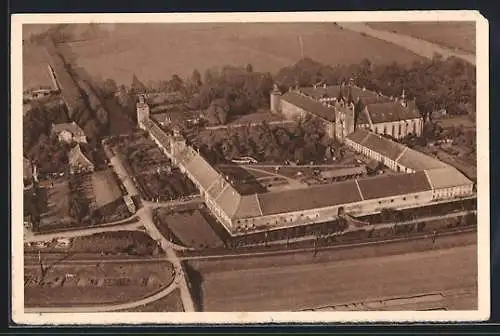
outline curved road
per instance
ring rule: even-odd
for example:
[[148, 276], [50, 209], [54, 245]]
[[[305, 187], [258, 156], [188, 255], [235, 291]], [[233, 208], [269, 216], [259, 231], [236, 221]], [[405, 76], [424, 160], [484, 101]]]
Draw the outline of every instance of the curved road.
[[70, 238], [83, 236], [90, 235], [98, 233], [106, 232], [130, 230], [138, 230], [142, 223], [138, 222], [123, 224], [118, 224], [93, 228], [86, 228], [68, 231], [64, 231], [44, 234], [30, 235], [29, 234], [25, 235], [24, 240], [25, 243], [37, 242], [50, 241], [54, 239], [63, 238]]
[[448, 57], [453, 56], [461, 59], [475, 66], [476, 64], [476, 57], [475, 55], [463, 52], [458, 52], [442, 46], [420, 39], [406, 35], [375, 29], [364, 23], [350, 22], [338, 22], [337, 24], [341, 27], [355, 32], [367, 34], [368, 35], [402, 47], [418, 55], [431, 59], [433, 58], [435, 53]]
[[76, 313], [99, 312], [122, 310], [134, 308], [147, 304], [151, 303], [160, 299], [166, 296], [178, 288], [178, 280], [177, 275], [169, 286], [158, 292], [153, 295], [147, 297], [136, 301], [119, 304], [105, 305], [88, 306], [76, 307], [32, 307], [24, 309], [26, 313]]

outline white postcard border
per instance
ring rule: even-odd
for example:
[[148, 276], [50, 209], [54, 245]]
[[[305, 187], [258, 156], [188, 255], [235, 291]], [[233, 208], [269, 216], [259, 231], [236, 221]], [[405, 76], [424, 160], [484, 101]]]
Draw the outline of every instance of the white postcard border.
[[[367, 322], [376, 321], [398, 322], [411, 321], [475, 321], [488, 319], [490, 314], [490, 252], [489, 133], [489, 81], [488, 21], [477, 11], [395, 11], [393, 12], [319, 12], [255, 13], [204, 13], [150, 14], [144, 13], [110, 14], [16, 14], [11, 16], [11, 196], [12, 205], [11, 214], [12, 277], [11, 281], [12, 295], [12, 320], [19, 324], [34, 325], [57, 324], [115, 324], [119, 323], [142, 324], [232, 324], [255, 323], [289, 323]], [[37, 23], [76, 23], [97, 22], [101, 23], [220, 22], [324, 22], [385, 21], [476, 21], [477, 116], [477, 134], [478, 174], [478, 310], [473, 311], [365, 312], [246, 312], [145, 313], [28, 313], [24, 311], [23, 228], [23, 215], [22, 149], [22, 24]]]

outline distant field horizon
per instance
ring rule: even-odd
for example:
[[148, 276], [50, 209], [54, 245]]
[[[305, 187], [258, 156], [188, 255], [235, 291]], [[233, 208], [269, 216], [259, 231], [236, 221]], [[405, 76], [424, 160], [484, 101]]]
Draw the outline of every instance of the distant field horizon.
[[[105, 79], [112, 78], [119, 84], [130, 85], [134, 73], [144, 82], [169, 79], [174, 73], [186, 78], [196, 69], [203, 73], [206, 69], [228, 65], [237, 66], [244, 66], [249, 63], [258, 71], [275, 73], [283, 67], [293, 65], [304, 56], [332, 66], [358, 63], [366, 57], [375, 63], [384, 64], [396, 62], [406, 65], [423, 58], [399, 46], [354, 32], [342, 29], [333, 23], [202, 23], [156, 24], [97, 24], [98, 30], [93, 39], [85, 40], [80, 36], [91, 36], [89, 25], [83, 24], [70, 25], [78, 40], [68, 44], [78, 64], [94, 77]], [[41, 47], [27, 45], [23, 51], [23, 75], [25, 88], [50, 84], [46, 69], [47, 57]], [[26, 38], [30, 32], [39, 33], [44, 30], [38, 24], [23, 28], [23, 37]]]

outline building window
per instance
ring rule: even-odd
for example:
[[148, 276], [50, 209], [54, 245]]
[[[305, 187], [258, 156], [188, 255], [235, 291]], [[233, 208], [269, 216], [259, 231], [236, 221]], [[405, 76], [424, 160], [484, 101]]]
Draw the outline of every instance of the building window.
[[417, 122], [414, 121], [413, 124], [413, 131], [414, 135], [417, 135]]
[[383, 132], [384, 135], [388, 134], [387, 133], [387, 127], [388, 126], [384, 125]]
[[398, 137], [400, 137], [401, 136], [402, 128], [400, 123], [398, 126]]
[[415, 195], [415, 199], [418, 199], [420, 197], [417, 195]]
[[395, 125], [392, 125], [392, 134], [390, 135], [394, 136], [395, 134]]
[[406, 201], [406, 197], [403, 197], [403, 201]]

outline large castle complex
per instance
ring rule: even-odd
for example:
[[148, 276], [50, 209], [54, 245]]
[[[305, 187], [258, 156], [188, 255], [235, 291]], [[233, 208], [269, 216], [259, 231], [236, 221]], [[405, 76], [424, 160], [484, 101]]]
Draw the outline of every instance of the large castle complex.
[[144, 129], [169, 158], [194, 182], [212, 213], [233, 236], [255, 232], [332, 221], [344, 214], [355, 216], [374, 214], [386, 209], [400, 209], [417, 207], [474, 196], [473, 183], [455, 168], [440, 161], [384, 137], [383, 133], [399, 138], [411, 133], [418, 135], [422, 132], [422, 120], [413, 104], [404, 102], [404, 98], [395, 100], [352, 86], [306, 88], [281, 94], [276, 87], [271, 94], [271, 110], [275, 113], [281, 113], [290, 118], [301, 118], [308, 114], [322, 119], [329, 134], [343, 142], [355, 151], [380, 162], [392, 170], [392, 174], [361, 178], [299, 189], [243, 195], [196, 150], [187, 144], [184, 138], [177, 132], [167, 133], [149, 117], [149, 108], [142, 97], [137, 106], [138, 125]]
[[413, 101], [407, 101], [403, 91], [400, 97], [392, 98], [358, 87], [353, 84], [344, 84], [346, 85], [330, 86], [325, 85], [291, 90], [283, 94], [275, 87], [271, 94], [271, 112], [281, 114], [288, 119], [298, 119], [309, 115], [319, 119], [324, 123], [326, 133], [342, 142], [348, 134], [353, 133], [355, 129], [366, 129], [378, 134], [388, 135], [399, 140], [410, 134], [418, 136], [422, 133], [423, 121]]

